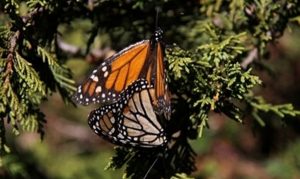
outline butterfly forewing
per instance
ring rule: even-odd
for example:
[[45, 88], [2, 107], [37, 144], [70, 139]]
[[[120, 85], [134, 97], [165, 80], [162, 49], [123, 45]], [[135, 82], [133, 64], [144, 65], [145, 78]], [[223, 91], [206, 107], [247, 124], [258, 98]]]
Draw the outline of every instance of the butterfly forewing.
[[138, 80], [121, 93], [119, 101], [115, 103], [101, 107], [99, 109], [92, 111], [89, 117], [89, 125], [95, 132], [97, 134], [115, 144], [149, 148], [154, 147], [164, 146], [167, 141], [164, 130], [161, 124], [158, 120], [158, 116], [156, 115], [152, 106], [154, 90], [154, 88], [149, 85], [146, 80], [140, 79], [142, 80]]
[[156, 59], [156, 64], [157, 64], [156, 68], [156, 72], [155, 85], [154, 84], [156, 94], [157, 104], [155, 105], [156, 109], [155, 109], [159, 115], [163, 113], [168, 120], [170, 118], [171, 108], [170, 98], [167, 84], [166, 79], [167, 79], [166, 72], [164, 65], [164, 60], [163, 51], [160, 43], [157, 44]]
[[122, 91], [141, 76], [145, 76], [140, 70], [147, 59], [149, 40], [143, 40], [124, 49], [118, 53], [107, 59], [95, 70], [91, 74], [82, 84], [78, 86], [77, 91], [74, 97], [79, 104], [88, 105], [92, 103], [109, 104], [114, 102], [118, 100]]
[[124, 49], [106, 60], [95, 70], [91, 74], [88, 79], [78, 86], [77, 92], [75, 95], [75, 100], [80, 104], [87, 105], [91, 103], [97, 103], [103, 105], [111, 104], [117, 102], [120, 98], [120, 94], [130, 85], [140, 79], [145, 79], [149, 85], [153, 85], [154, 93], [152, 105], [153, 105], [155, 113], [159, 115], [163, 114], [168, 120], [170, 115], [170, 99], [167, 87], [164, 63], [164, 54], [161, 42], [160, 41], [162, 34], [162, 30], [157, 30], [150, 40], [144, 40], [134, 44]]

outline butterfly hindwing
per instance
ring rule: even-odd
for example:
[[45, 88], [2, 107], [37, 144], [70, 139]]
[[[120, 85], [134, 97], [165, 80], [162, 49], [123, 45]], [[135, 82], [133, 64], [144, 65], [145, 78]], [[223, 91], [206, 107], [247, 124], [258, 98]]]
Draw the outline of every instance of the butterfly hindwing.
[[127, 136], [132, 136], [133, 142], [137, 145], [146, 147], [147, 145], [152, 146], [159, 146], [164, 144], [165, 140], [164, 131], [161, 124], [158, 120], [158, 116], [155, 113], [152, 106], [152, 97], [151, 93], [154, 94], [154, 90], [152, 87], [148, 89], [143, 89], [142, 91], [134, 93], [132, 97], [128, 101], [127, 105], [122, 112], [122, 116], [121, 125], [126, 131]]
[[165, 133], [156, 113], [155, 113], [152, 105], [154, 92], [153, 87], [149, 86], [146, 80], [140, 80], [136, 81], [123, 92], [119, 101], [110, 105], [103, 106], [96, 110], [92, 111], [89, 117], [89, 125], [95, 132], [97, 134], [115, 144], [149, 148], [152, 147], [164, 146], [167, 141]]

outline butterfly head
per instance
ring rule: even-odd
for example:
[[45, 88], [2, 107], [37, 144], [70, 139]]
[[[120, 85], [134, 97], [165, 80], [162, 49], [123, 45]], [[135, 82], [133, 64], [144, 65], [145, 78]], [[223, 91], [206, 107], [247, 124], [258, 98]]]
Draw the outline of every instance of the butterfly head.
[[154, 36], [153, 36], [155, 40], [156, 41], [160, 41], [162, 39], [163, 31], [161, 28], [157, 28], [154, 33]]

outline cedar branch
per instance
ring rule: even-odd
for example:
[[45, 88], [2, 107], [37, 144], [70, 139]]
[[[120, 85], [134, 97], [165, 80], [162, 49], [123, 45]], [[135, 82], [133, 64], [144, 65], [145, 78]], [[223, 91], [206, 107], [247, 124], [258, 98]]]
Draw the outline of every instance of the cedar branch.
[[7, 85], [9, 82], [10, 77], [13, 72], [12, 68], [13, 66], [13, 60], [16, 48], [18, 43], [17, 43], [19, 39], [20, 33], [20, 31], [19, 30], [14, 33], [14, 34], [10, 39], [9, 47], [8, 52], [7, 58], [6, 58], [8, 62], [7, 63], [5, 72], [4, 77], [5, 77], [4, 84], [4, 88], [7, 88]]

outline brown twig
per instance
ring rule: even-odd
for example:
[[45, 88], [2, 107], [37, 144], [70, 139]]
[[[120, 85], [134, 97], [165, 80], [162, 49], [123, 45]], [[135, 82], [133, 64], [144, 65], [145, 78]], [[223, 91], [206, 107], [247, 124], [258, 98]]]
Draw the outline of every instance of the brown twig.
[[6, 60], [7, 58], [7, 63], [5, 72], [4, 77], [5, 75], [4, 85], [5, 89], [6, 87], [9, 82], [10, 77], [13, 71], [12, 69], [13, 67], [13, 61], [15, 50], [17, 46], [18, 40], [20, 35], [20, 31], [18, 29], [18, 32], [17, 30], [13, 36], [11, 36], [9, 45], [8, 54]]
[[[9, 41], [9, 45], [7, 58], [7, 63], [6, 65], [4, 77], [5, 77], [4, 83], [4, 87], [6, 88], [9, 81], [10, 77], [13, 72], [13, 61], [17, 45], [18, 45], [19, 38], [21, 33], [21, 30], [17, 30], [11, 37]], [[34, 16], [43, 10], [42, 8], [36, 8], [36, 9], [29, 13], [25, 16], [22, 17], [22, 20], [25, 25], [31, 20], [32, 20]]]
[[248, 54], [246, 58], [244, 58], [244, 59], [241, 63], [242, 68], [246, 69], [248, 66], [250, 64], [256, 59], [258, 58], [258, 50], [259, 49], [255, 48], [251, 50]]
[[96, 63], [110, 56], [115, 53], [115, 51], [108, 47], [107, 47], [103, 49], [94, 49], [90, 50], [89, 54], [85, 54], [83, 49], [81, 49], [81, 48], [65, 42], [59, 37], [58, 36], [56, 43], [57, 41], [57, 45], [61, 51], [62, 51], [70, 56], [74, 57], [85, 58], [88, 62], [92, 63]]
[[57, 37], [57, 41], [56, 39], [57, 45], [61, 51], [62, 50], [64, 52], [73, 56], [80, 56], [82, 55], [82, 51], [79, 47], [69, 44], [65, 42], [59, 37]]

